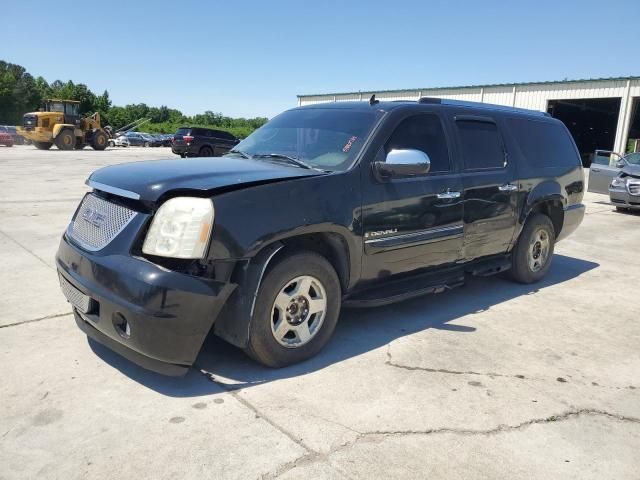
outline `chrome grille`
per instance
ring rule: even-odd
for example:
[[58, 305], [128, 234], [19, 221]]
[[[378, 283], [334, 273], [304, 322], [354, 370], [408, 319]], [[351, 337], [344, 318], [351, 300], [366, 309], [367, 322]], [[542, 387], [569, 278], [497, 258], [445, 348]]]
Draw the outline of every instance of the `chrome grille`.
[[640, 180], [629, 180], [627, 184], [628, 192], [632, 195], [640, 195]]
[[85, 295], [68, 282], [62, 275], [59, 275], [59, 280], [62, 292], [68, 301], [75, 307], [83, 313], [88, 313], [93, 307], [93, 300], [89, 296]]
[[79, 208], [68, 229], [68, 235], [85, 249], [96, 251], [102, 249], [112, 241], [126, 226], [135, 216], [136, 212], [120, 205], [110, 202], [90, 193], [84, 197]]

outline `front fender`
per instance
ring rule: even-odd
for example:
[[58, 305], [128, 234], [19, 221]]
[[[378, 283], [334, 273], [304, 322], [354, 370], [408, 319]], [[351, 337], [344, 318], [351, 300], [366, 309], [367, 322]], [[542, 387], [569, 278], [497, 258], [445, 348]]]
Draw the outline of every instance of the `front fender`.
[[276, 242], [266, 247], [253, 258], [245, 261], [238, 266], [231, 280], [238, 285], [228, 300], [214, 325], [214, 333], [228, 342], [240, 348], [246, 348], [249, 338], [249, 328], [253, 313], [254, 305], [259, 287], [270, 261], [284, 246], [281, 242]]
[[57, 124], [53, 126], [52, 134], [52, 138], [55, 139], [63, 129], [68, 128], [76, 129], [75, 128], [75, 126], [70, 124]]

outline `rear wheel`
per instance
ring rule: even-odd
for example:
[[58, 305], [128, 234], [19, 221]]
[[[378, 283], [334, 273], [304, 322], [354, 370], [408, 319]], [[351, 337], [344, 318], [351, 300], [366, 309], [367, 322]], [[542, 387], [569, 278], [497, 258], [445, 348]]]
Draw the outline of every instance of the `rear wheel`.
[[628, 210], [624, 207], [622, 207], [616, 206], [616, 211], [619, 212], [626, 213], [627, 211]]
[[74, 149], [76, 143], [76, 139], [71, 129], [63, 129], [58, 135], [55, 140], [56, 145], [58, 149], [63, 150], [70, 150]]
[[92, 140], [92, 148], [95, 150], [103, 150], [106, 148], [108, 140], [106, 135], [103, 131], [99, 130], [94, 132]]
[[341, 301], [341, 288], [336, 272], [325, 258], [312, 252], [299, 252], [286, 257], [276, 265], [265, 275], [257, 294], [254, 312], [249, 329], [249, 344], [246, 350], [249, 355], [264, 365], [277, 368], [300, 362], [317, 354], [326, 344], [333, 333], [339, 316]]
[[527, 221], [521, 233], [512, 255], [512, 267], [509, 275], [516, 281], [526, 284], [537, 282], [545, 276], [550, 267], [554, 250], [555, 242], [555, 231], [552, 222], [546, 215], [540, 214], [533, 214]]
[[199, 154], [200, 157], [209, 157], [213, 156], [213, 151], [210, 147], [206, 146], [205, 146], [200, 149]]
[[33, 144], [35, 145], [37, 149], [43, 150], [47, 150], [51, 148], [52, 144], [53, 143], [47, 142], [40, 142], [34, 141]]
[[148, 147], [150, 146], [149, 142], [144, 142], [144, 146], [143, 144], [144, 147]]

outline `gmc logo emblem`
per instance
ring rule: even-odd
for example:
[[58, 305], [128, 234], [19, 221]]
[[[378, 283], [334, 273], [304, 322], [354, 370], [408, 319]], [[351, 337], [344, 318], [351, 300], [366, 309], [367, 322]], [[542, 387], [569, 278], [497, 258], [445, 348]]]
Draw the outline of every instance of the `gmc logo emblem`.
[[104, 223], [107, 217], [102, 213], [92, 208], [87, 208], [83, 210], [82, 215], [82, 219], [98, 228], [100, 228]]

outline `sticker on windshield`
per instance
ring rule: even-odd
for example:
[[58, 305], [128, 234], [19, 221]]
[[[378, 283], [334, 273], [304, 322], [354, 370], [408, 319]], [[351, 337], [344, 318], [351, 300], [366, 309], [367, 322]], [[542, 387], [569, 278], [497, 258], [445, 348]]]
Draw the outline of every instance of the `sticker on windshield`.
[[352, 147], [353, 143], [359, 138], [356, 136], [352, 136], [347, 142], [343, 148], [342, 150], [344, 153], [348, 153]]

